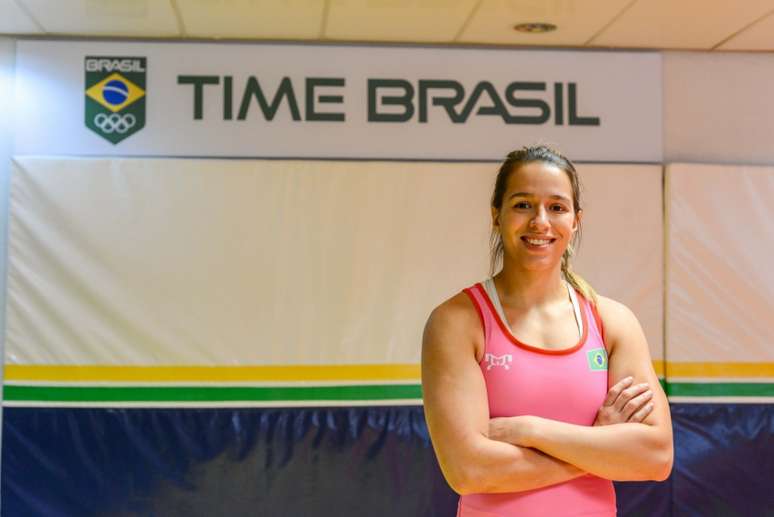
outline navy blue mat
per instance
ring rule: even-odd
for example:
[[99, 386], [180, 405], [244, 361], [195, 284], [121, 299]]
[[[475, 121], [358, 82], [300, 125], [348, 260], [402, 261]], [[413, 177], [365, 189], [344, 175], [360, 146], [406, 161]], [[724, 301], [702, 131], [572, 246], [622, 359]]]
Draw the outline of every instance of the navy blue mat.
[[[455, 515], [457, 497], [442, 478], [430, 443], [421, 407], [234, 409], [181, 409], [21, 408], [4, 408], [2, 490], [3, 516], [210, 516], [214, 515], [309, 516], [396, 516], [446, 517]], [[685, 515], [690, 516], [774, 516], [774, 489], [770, 481], [774, 468], [774, 404], [672, 404], [677, 458], [671, 479], [661, 483], [615, 483], [621, 516]]]

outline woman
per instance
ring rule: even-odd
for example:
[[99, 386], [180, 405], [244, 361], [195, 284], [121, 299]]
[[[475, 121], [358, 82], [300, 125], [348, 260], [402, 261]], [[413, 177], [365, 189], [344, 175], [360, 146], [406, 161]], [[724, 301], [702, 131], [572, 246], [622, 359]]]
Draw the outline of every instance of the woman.
[[502, 254], [502, 268], [498, 274], [459, 293], [434, 309], [427, 322], [423, 339], [422, 377], [426, 418], [438, 460], [448, 483], [460, 496], [458, 517], [524, 516], [615, 516], [615, 496], [611, 480], [664, 480], [670, 475], [673, 453], [669, 405], [652, 366], [648, 346], [636, 317], [622, 304], [598, 295], [569, 268], [573, 245], [579, 234], [582, 215], [577, 172], [570, 161], [549, 147], [537, 146], [509, 153], [496, 179], [491, 208], [493, 230], [492, 273]]

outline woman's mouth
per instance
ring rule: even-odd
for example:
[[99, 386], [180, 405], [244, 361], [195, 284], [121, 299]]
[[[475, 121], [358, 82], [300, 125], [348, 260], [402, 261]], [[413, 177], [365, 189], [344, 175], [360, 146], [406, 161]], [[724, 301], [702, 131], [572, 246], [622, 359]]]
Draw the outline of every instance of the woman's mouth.
[[532, 237], [522, 236], [521, 239], [526, 245], [527, 249], [545, 249], [557, 239], [553, 238], [546, 238]]

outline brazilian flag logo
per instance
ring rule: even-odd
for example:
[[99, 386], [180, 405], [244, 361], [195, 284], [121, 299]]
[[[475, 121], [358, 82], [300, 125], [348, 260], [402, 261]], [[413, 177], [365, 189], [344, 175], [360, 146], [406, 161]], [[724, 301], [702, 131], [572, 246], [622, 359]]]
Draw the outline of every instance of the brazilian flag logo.
[[606, 371], [608, 368], [607, 356], [605, 348], [597, 348], [587, 351], [587, 357], [589, 369], [593, 371], [597, 370]]
[[85, 123], [88, 128], [115, 145], [143, 128], [145, 124], [146, 72], [146, 57], [122, 57], [86, 56], [85, 61]]

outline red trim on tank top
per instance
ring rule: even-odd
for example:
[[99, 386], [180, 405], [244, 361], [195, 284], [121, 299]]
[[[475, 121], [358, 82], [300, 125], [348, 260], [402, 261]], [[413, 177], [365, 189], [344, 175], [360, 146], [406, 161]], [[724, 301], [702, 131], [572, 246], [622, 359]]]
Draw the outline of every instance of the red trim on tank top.
[[480, 319], [482, 327], [482, 331], [484, 335], [484, 342], [482, 358], [477, 361], [480, 366], [484, 361], [486, 356], [487, 344], [487, 326], [484, 319], [483, 310], [478, 300], [472, 290], [472, 287], [469, 287], [462, 290], [468, 295], [468, 296], [472, 302]]
[[478, 283], [474, 286], [483, 297], [494, 318], [503, 334], [514, 344], [520, 347], [533, 352], [550, 355], [565, 355], [576, 351], [584, 345], [588, 335], [588, 325], [586, 312], [582, 307], [580, 311], [583, 324], [583, 332], [579, 342], [575, 345], [569, 348], [555, 350], [532, 346], [518, 340], [511, 332], [508, 326], [501, 319], [492, 302], [481, 283]]
[[590, 308], [595, 319], [596, 325], [599, 332], [600, 337], [605, 348], [607, 351], [607, 345], [605, 341], [605, 335], [603, 322], [600, 316], [597, 308], [595, 304], [594, 304], [589, 301]]
[[482, 327], [485, 335], [486, 333], [486, 327], [482, 310], [477, 299], [476, 299], [474, 294], [472, 292], [470, 287], [463, 289], [464, 293], [465, 292], [471, 300], [481, 321]]

